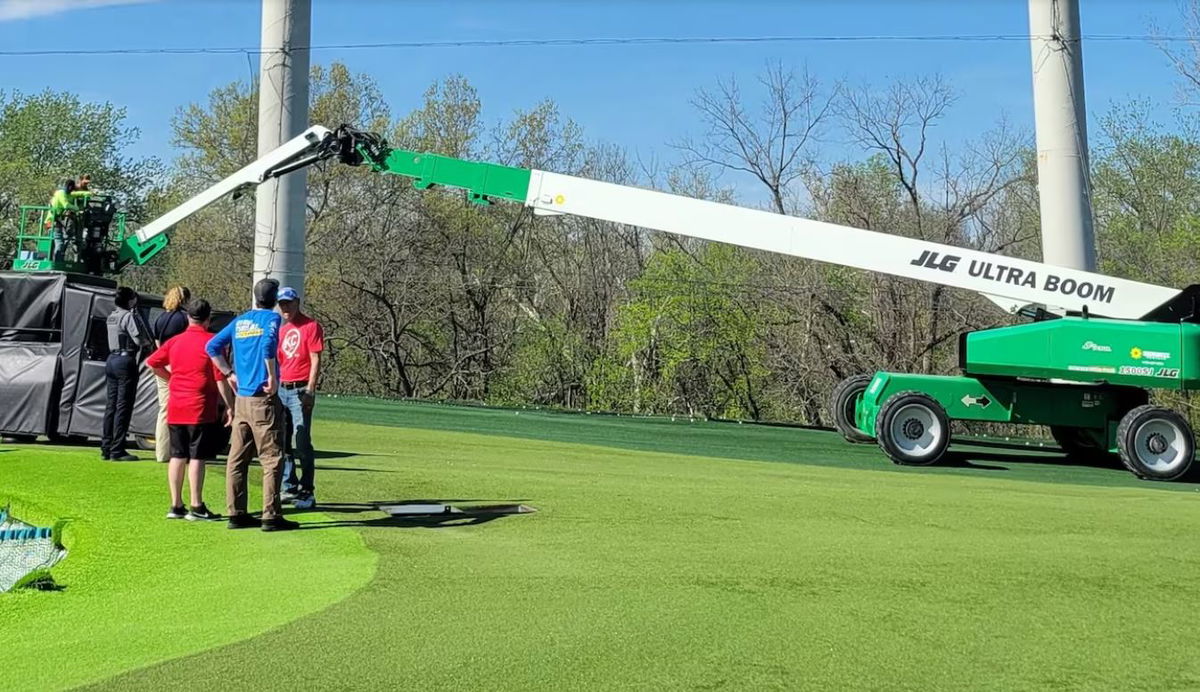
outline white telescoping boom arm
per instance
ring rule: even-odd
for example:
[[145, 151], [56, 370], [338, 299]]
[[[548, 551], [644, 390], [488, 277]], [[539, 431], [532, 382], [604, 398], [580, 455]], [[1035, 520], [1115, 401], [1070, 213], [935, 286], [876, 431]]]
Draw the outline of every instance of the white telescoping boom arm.
[[1093, 315], [1135, 320], [1144, 316], [1181, 294], [1180, 290], [902, 236], [729, 205], [660, 192], [534, 170], [525, 204], [541, 214], [563, 213], [731, 244], [976, 291], [1011, 312], [1024, 307], [1040, 307], [1061, 312], [1087, 312]]
[[[231, 175], [203, 191], [182, 204], [138, 229], [135, 234], [140, 242], [145, 243], [171, 229], [180, 222], [225, 197], [247, 187], [260, 185], [268, 179], [280, 174], [280, 169], [315, 149], [326, 141], [331, 132], [326, 127], [314, 126]], [[288, 166], [290, 170], [296, 169]]]
[[1142, 319], [1182, 295], [1181, 290], [906, 237], [708, 201], [663, 192], [547, 172], [455, 159], [445, 156], [389, 148], [381, 137], [342, 126], [335, 131], [317, 125], [137, 231], [137, 240], [147, 242], [221, 198], [243, 188], [334, 156], [351, 165], [368, 165], [376, 171], [412, 177], [417, 188], [440, 186], [467, 189], [478, 203], [502, 198], [522, 203], [538, 214], [566, 214], [736, 245], [980, 292], [1009, 312], [1039, 307], [1054, 312], [1075, 312], [1120, 319]]

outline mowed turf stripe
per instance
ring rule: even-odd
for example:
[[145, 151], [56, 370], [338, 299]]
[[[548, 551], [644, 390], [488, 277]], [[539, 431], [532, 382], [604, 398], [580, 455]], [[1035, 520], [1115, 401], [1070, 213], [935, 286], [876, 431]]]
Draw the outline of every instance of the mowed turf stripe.
[[945, 460], [937, 466], [916, 468], [893, 465], [874, 443], [850, 444], [834, 433], [792, 426], [690, 420], [685, 417], [638, 417], [534, 410], [502, 409], [417, 402], [396, 402], [373, 399], [337, 397], [321, 399], [320, 416], [332, 420], [424, 429], [499, 435], [538, 440], [600, 445], [634, 450], [870, 470], [909, 474], [1002, 477], [1007, 479], [1140, 488], [1171, 492], [1193, 492], [1196, 483], [1146, 483], [1129, 474], [1115, 457], [1090, 464], [1068, 463], [1056, 447], [988, 446], [956, 440]]
[[[445, 432], [339, 424], [318, 429], [320, 447], [361, 456], [330, 459], [328, 466], [360, 469], [324, 474], [320, 491], [327, 513], [358, 527], [381, 561], [371, 584], [344, 601], [258, 637], [107, 680], [94, 689], [155, 690], [178, 685], [265, 689], [845, 689], [1162, 689], [1200, 686], [1200, 666], [1187, 643], [1199, 636], [1200, 593], [1186, 587], [1200, 568], [1200, 548], [1191, 536], [1200, 508], [1192, 495], [1125, 488], [1007, 481], [997, 475], [973, 477], [843, 470], [818, 466], [745, 462]], [[451, 528], [402, 528], [361, 507], [374, 500], [449, 499], [526, 502], [540, 512]]]
[[[101, 463], [94, 448], [8, 447], [0, 457], [0, 506], [11, 500], [19, 517], [38, 522], [70, 519], [65, 536], [70, 555], [52, 571], [62, 591], [0, 594], [0, 687], [6, 691], [58, 689], [78, 685], [256, 635], [332, 604], [369, 582], [377, 559], [354, 530], [344, 529], [266, 534], [256, 530], [229, 531], [224, 524], [164, 519], [168, 504], [165, 463]], [[222, 467], [210, 467], [205, 495], [212, 510], [223, 512], [224, 476]], [[259, 501], [257, 470], [251, 478], [251, 508]], [[303, 570], [304, 580], [293, 578]]]

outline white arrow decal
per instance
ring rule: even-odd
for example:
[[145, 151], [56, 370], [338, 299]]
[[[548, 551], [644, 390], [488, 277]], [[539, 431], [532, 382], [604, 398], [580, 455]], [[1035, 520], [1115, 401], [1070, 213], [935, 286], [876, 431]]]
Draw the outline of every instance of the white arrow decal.
[[965, 395], [961, 400], [964, 406], [969, 407], [973, 405], [978, 405], [982, 408], [986, 408], [992, 402], [986, 395], [978, 397], [972, 397], [968, 395]]

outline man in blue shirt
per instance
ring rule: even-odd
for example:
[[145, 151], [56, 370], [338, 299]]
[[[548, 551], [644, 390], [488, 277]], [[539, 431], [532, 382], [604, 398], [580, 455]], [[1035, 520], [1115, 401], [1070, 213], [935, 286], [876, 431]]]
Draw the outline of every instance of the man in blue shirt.
[[[282, 518], [279, 491], [282, 472], [282, 453], [283, 413], [278, 397], [278, 372], [276, 359], [281, 318], [273, 309], [276, 305], [279, 282], [273, 279], [261, 279], [254, 287], [255, 308], [237, 317], [209, 341], [205, 350], [236, 393], [227, 468], [228, 527], [232, 529], [260, 526], [265, 531], [295, 529], [299, 524]], [[262, 467], [263, 501], [261, 523], [247, 512], [247, 476], [250, 461], [256, 450]], [[232, 369], [226, 357], [227, 349], [232, 351]]]

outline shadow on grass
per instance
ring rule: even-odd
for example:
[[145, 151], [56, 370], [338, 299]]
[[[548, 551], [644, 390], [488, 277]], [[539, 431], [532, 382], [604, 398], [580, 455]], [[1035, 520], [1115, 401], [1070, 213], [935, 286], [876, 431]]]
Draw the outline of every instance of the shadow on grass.
[[37, 591], [58, 592], [67, 591], [67, 585], [56, 583], [52, 577], [45, 577], [47, 578], [37, 580], [23, 587], [28, 589]]
[[381, 511], [382, 506], [469, 503], [481, 503], [486, 502], [508, 504], [514, 504], [528, 501], [527, 499], [505, 500], [501, 501], [482, 499], [454, 498], [456, 499], [416, 499], [394, 500], [363, 502], [344, 502], [322, 503], [310, 510], [294, 510], [298, 513], [308, 512], [327, 513], [360, 513], [372, 511]]
[[[994, 471], [1007, 471], [1015, 467], [1044, 467], [1066, 469], [1090, 469], [1130, 474], [1116, 454], [1073, 455], [1054, 449], [1048, 449], [1039, 455], [1019, 451], [1027, 448], [1018, 445], [994, 444], [979, 444], [972, 442], [970, 446], [985, 447], [998, 450], [1013, 449], [1012, 453], [997, 451], [949, 450], [936, 466]], [[1170, 482], [1167, 486], [1200, 486], [1200, 473], [1194, 472], [1187, 477]], [[976, 463], [982, 461], [1000, 462], [1008, 465], [1002, 466]]]
[[1012, 455], [999, 452], [977, 452], [973, 450], [956, 450], [961, 454], [973, 459], [1011, 460], [1013, 463], [1124, 470], [1124, 466], [1115, 454], [1100, 453], [1086, 456], [1072, 455], [1055, 446], [1039, 447], [1004, 441], [991, 441], [970, 439], [962, 441], [963, 445], [972, 448], [1012, 451]]
[[[938, 466], [1006, 471], [1010, 468], [1006, 466], [998, 466], [976, 463], [982, 461], [998, 462], [1016, 465], [1038, 465], [1116, 470], [1124, 470], [1123, 464], [1114, 456], [1077, 457], [1053, 452], [1040, 456], [1016, 452], [1011, 453], [964, 450], [948, 450]], [[997, 445], [996, 449], [1008, 448]]]
[[455, 503], [467, 503], [490, 502], [494, 504], [478, 505], [467, 507], [453, 507], [457, 511], [405, 515], [390, 514], [358, 519], [341, 519], [302, 523], [300, 530], [351, 527], [431, 528], [446, 528], [484, 524], [502, 518], [530, 512], [518, 510], [524, 500], [491, 501], [479, 499], [459, 499], [414, 499], [390, 501], [323, 503], [309, 510], [292, 510], [287, 514], [299, 514], [311, 512], [333, 514], [362, 514], [368, 512], [383, 512], [382, 507], [414, 505], [451, 505]]
[[364, 456], [372, 456], [348, 452], [332, 450], [316, 450], [313, 456], [317, 459], [337, 459]]
[[946, 452], [942, 459], [938, 462], [937, 466], [952, 468], [962, 468], [992, 471], [1009, 471], [1008, 467], [977, 463], [981, 461], [1000, 461], [1009, 462], [1016, 461], [1016, 455], [991, 454], [987, 453], [974, 453], [950, 450]]
[[508, 514], [483, 514], [477, 515], [467, 514], [431, 515], [406, 517], [390, 516], [358, 520], [336, 520], [320, 522], [308, 522], [301, 524], [300, 530], [350, 527], [361, 528], [380, 527], [403, 528], [446, 528], [479, 525], [512, 515]]

